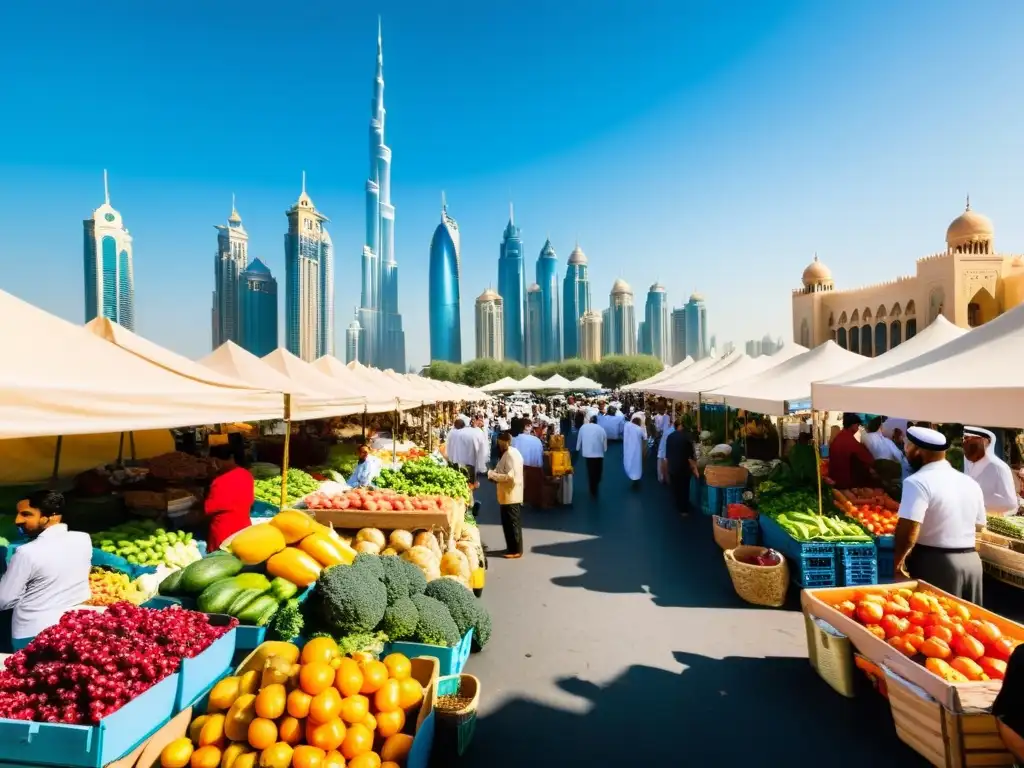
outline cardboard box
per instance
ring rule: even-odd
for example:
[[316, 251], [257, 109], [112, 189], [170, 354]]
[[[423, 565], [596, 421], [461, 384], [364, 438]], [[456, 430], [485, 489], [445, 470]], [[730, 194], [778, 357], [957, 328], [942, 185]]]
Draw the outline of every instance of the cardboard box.
[[814, 589], [805, 589], [801, 594], [801, 601], [804, 612], [822, 619], [847, 636], [858, 652], [877, 665], [887, 667], [901, 677], [922, 689], [944, 707], [954, 713], [988, 712], [1001, 687], [1001, 681], [994, 680], [953, 684], [928, 671], [924, 666], [898, 652], [887, 643], [874, 636], [855, 620], [846, 617], [830, 605], [853, 597], [858, 592], [886, 592], [897, 588], [925, 589], [963, 603], [969, 607], [972, 617], [992, 621], [1005, 635], [1024, 641], [1024, 627], [975, 605], [963, 601], [924, 581], [911, 580], [892, 584]]

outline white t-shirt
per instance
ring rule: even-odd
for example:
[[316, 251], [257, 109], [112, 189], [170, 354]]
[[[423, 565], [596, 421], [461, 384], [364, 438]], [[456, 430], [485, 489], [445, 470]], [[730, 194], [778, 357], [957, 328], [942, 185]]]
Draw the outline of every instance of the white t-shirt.
[[511, 444], [517, 449], [522, 456], [524, 466], [531, 467], [543, 467], [543, 444], [541, 440], [531, 433], [523, 433], [514, 437]]
[[977, 462], [965, 462], [965, 472], [981, 486], [987, 511], [995, 515], [1013, 515], [1017, 513], [1019, 502], [1011, 469], [1004, 461], [990, 453]]
[[927, 464], [904, 481], [898, 516], [920, 524], [918, 544], [943, 549], [974, 549], [976, 540], [976, 525], [984, 525], [986, 521], [984, 496], [981, 488], [975, 480], [953, 468], [946, 460]]
[[586, 423], [579, 429], [577, 440], [577, 449], [584, 458], [603, 458], [607, 449], [607, 436], [605, 430], [597, 424], [591, 423]]

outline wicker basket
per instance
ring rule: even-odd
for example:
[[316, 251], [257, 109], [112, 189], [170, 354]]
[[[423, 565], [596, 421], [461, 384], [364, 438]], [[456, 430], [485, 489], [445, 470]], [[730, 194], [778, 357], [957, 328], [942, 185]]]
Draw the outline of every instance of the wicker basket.
[[708, 465], [704, 471], [705, 482], [709, 486], [720, 488], [727, 488], [741, 486], [745, 486], [748, 480], [749, 472], [746, 468], [726, 466]]
[[742, 535], [743, 523], [748, 521], [743, 519], [731, 519], [723, 516], [715, 515], [712, 518], [714, 541], [724, 550], [728, 550], [736, 548], [742, 544]]
[[459, 710], [440, 709], [435, 702], [434, 712], [436, 720], [434, 754], [441, 756], [450, 762], [454, 758], [461, 757], [470, 745], [474, 734], [480, 695], [480, 680], [473, 675], [464, 673], [459, 675], [444, 676], [439, 678], [437, 687], [438, 697], [457, 694], [470, 701]]
[[781, 607], [785, 602], [790, 579], [788, 566], [784, 557], [778, 565], [765, 567], [746, 564], [736, 559], [736, 553], [742, 555], [759, 554], [765, 552], [767, 548], [742, 545], [733, 549], [724, 551], [724, 558], [735, 590], [740, 597], [751, 604], [772, 607]]

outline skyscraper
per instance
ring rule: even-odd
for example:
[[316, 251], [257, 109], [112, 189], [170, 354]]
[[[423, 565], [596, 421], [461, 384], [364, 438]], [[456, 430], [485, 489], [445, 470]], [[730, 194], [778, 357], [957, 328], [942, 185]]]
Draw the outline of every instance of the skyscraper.
[[429, 256], [429, 317], [431, 361], [462, 363], [460, 293], [460, 237], [457, 222], [448, 215], [445, 197], [442, 192], [441, 221], [435, 230], [431, 242]]
[[523, 315], [525, 300], [525, 275], [521, 229], [514, 224], [514, 210], [510, 202], [509, 211], [509, 221], [505, 229], [500, 249], [498, 271], [498, 293], [503, 298], [504, 350], [505, 358], [526, 364], [526, 350], [524, 340]]
[[686, 354], [696, 360], [707, 357], [710, 352], [708, 343], [707, 324], [707, 312], [703, 296], [697, 293], [693, 293], [684, 308], [685, 324], [684, 332], [685, 336]]
[[687, 357], [686, 340], [686, 327], [685, 308], [677, 308], [672, 310], [671, 315], [671, 342], [672, 354], [671, 361], [673, 365], [677, 364], [683, 361]]
[[541, 290], [541, 362], [557, 362], [561, 360], [561, 319], [559, 309], [560, 302], [558, 289], [557, 258], [554, 248], [548, 238], [541, 251], [536, 266], [536, 281]]
[[240, 302], [241, 276], [247, 265], [248, 236], [236, 207], [233, 194], [232, 208], [227, 225], [214, 225], [218, 232], [215, 259], [215, 288], [213, 294], [212, 323], [212, 346], [214, 350], [228, 340], [240, 343], [242, 319]]
[[637, 331], [637, 341], [636, 343], [637, 353], [643, 355], [647, 355], [651, 354], [650, 349], [650, 341], [647, 335], [647, 324], [645, 320], [641, 320], [638, 324]]
[[95, 210], [90, 218], [83, 221], [84, 231], [84, 268], [85, 322], [102, 316], [134, 332], [135, 324], [135, 305], [132, 238], [124, 224], [120, 213], [111, 206], [107, 173], [104, 169], [104, 203]]
[[361, 330], [359, 349], [360, 361], [366, 365], [405, 371], [405, 340], [398, 300], [398, 266], [394, 256], [394, 231], [395, 209], [391, 202], [390, 174], [392, 151], [384, 142], [385, 122], [382, 38], [379, 22], [378, 28], [376, 70], [371, 104], [370, 139], [370, 174], [365, 186], [366, 198], [366, 230], [361, 262], [361, 289], [360, 306], [357, 315]]
[[601, 327], [602, 331], [601, 340], [601, 353], [602, 357], [612, 354], [610, 338], [611, 324], [610, 320], [611, 310], [607, 308], [601, 311]]
[[500, 360], [504, 358], [503, 334], [504, 330], [503, 309], [503, 298], [493, 290], [489, 288], [477, 298], [475, 307], [476, 345], [476, 358]]
[[258, 357], [262, 357], [274, 351], [278, 346], [278, 286], [269, 269], [259, 258], [255, 258], [241, 274], [238, 281], [238, 338], [233, 340], [245, 349]]
[[359, 311], [357, 307], [356, 316], [346, 329], [345, 363], [348, 363], [359, 360], [359, 347], [362, 336], [362, 330], [358, 318]]
[[579, 344], [579, 330], [581, 317], [591, 309], [590, 287], [587, 274], [588, 270], [587, 258], [577, 242], [568, 260], [567, 271], [563, 280], [563, 344], [562, 353], [565, 358], [575, 358], [581, 355]]
[[599, 362], [602, 355], [602, 314], [591, 309], [581, 316], [579, 326], [579, 340], [578, 349], [579, 357], [590, 362]]
[[655, 356], [664, 363], [668, 363], [671, 359], [669, 338], [670, 334], [669, 317], [666, 289], [658, 282], [649, 287], [645, 305], [645, 317], [643, 325], [644, 347], [641, 353]]
[[306, 177], [303, 171], [301, 192], [297, 201], [286, 213], [289, 226], [285, 238], [286, 294], [285, 304], [286, 318], [286, 346], [289, 351], [304, 360], [311, 361], [334, 351], [333, 328], [334, 287], [333, 270], [333, 246], [325, 226], [328, 219], [316, 209], [306, 190]]
[[538, 365], [542, 362], [543, 344], [544, 336], [542, 327], [543, 311], [543, 297], [540, 285], [533, 283], [527, 288], [526, 295], [525, 328], [526, 364], [530, 366]]
[[610, 303], [607, 324], [608, 355], [632, 355], [636, 353], [636, 327], [633, 294], [631, 287], [622, 279], [617, 279], [613, 285], [610, 295]]

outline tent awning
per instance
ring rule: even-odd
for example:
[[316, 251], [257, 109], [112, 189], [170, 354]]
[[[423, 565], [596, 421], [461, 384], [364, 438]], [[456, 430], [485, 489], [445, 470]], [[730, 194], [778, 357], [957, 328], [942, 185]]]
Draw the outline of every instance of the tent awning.
[[313, 362], [312, 367], [334, 380], [348, 391], [362, 393], [367, 400], [366, 409], [368, 413], [377, 413], [396, 410], [406, 410], [423, 405], [423, 400], [410, 397], [407, 388], [404, 392], [402, 386], [382, 376], [363, 377], [359, 373], [331, 355], [325, 355]]

